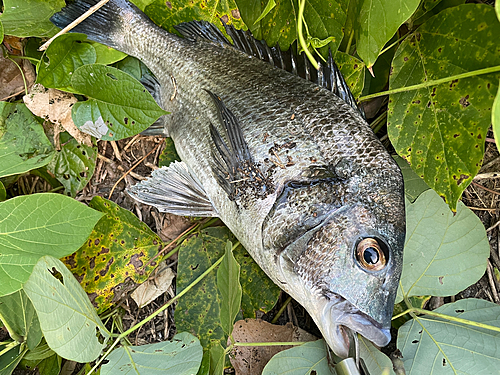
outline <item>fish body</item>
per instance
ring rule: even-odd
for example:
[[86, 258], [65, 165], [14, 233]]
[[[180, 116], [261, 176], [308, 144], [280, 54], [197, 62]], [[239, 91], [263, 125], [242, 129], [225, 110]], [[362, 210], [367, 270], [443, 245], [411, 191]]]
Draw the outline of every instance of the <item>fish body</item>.
[[[159, 102], [163, 108], [171, 113], [163, 118], [162, 131], [172, 137], [182, 162], [154, 172], [151, 179], [132, 188], [129, 193], [140, 201], [157, 206], [161, 210], [184, 215], [219, 216], [271, 279], [307, 309], [333, 351], [341, 357], [348, 357], [350, 332], [358, 332], [379, 346], [385, 346], [390, 340], [390, 321], [401, 271], [405, 229], [404, 192], [401, 172], [358, 111], [327, 89], [239, 50], [224, 41], [222, 34], [206, 23], [188, 23], [179, 27], [184, 39], [157, 27], [136, 7], [124, 0], [112, 0], [72, 31], [86, 33], [89, 38], [139, 58], [152, 72], [160, 83]], [[97, 1], [79, 0], [51, 18], [57, 26], [64, 27]]]

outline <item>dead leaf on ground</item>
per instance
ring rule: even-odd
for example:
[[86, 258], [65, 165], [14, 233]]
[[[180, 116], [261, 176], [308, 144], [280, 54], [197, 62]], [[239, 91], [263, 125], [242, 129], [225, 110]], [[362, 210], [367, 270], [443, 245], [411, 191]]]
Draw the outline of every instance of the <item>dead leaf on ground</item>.
[[[234, 324], [233, 337], [236, 342], [289, 342], [314, 341], [318, 338], [288, 322], [285, 326], [275, 325], [259, 319], [247, 319], [238, 321]], [[281, 351], [291, 348], [293, 346], [276, 346], [254, 347], [243, 347], [237, 346], [229, 358], [235, 370], [236, 375], [248, 375], [261, 374], [268, 361], [276, 354]]]
[[133, 299], [140, 308], [144, 307], [164, 293], [168, 291], [171, 287], [175, 274], [170, 267], [164, 266], [164, 268], [158, 270], [145, 282], [140, 285], [131, 295]]
[[157, 228], [161, 228], [157, 233], [164, 242], [168, 242], [175, 239], [182, 233], [187, 229], [193, 225], [192, 221], [187, 218], [167, 213], [156, 213], [152, 212], [153, 217], [155, 220]]
[[53, 89], [47, 89], [40, 84], [37, 84], [32, 87], [30, 94], [23, 97], [23, 100], [32, 113], [49, 121], [55, 124], [54, 135], [57, 144], [58, 134], [62, 131], [66, 131], [79, 142], [92, 147], [91, 136], [80, 131], [73, 122], [71, 115], [71, 107], [78, 101], [72, 94]]
[[[0, 101], [4, 101], [11, 97], [21, 94], [25, 88], [23, 78], [20, 70], [13, 61], [3, 57], [0, 52]], [[27, 87], [29, 88], [33, 83], [35, 79], [35, 73], [32, 64], [26, 60], [14, 59], [22, 69], [26, 80]]]

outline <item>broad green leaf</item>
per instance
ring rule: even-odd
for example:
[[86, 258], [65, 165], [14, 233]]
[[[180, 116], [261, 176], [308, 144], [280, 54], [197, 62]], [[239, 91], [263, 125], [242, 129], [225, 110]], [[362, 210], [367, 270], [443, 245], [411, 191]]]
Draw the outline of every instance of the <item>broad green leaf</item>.
[[495, 8], [498, 20], [500, 21], [500, 2], [497, 0], [495, 2]]
[[269, 312], [275, 305], [279, 297], [281, 289], [266, 275], [248, 253], [242, 246], [238, 246], [234, 251], [234, 256], [241, 268], [240, 273], [240, 281], [243, 292], [242, 296], [241, 307], [244, 318], [256, 318], [256, 312], [259, 311], [265, 313]]
[[[484, 150], [484, 141], [491, 119], [490, 111], [498, 86], [498, 74], [488, 74], [457, 80], [426, 88], [390, 95], [388, 111], [388, 134], [398, 154], [411, 164], [412, 169], [454, 209], [459, 198], [481, 166]], [[466, 4], [444, 10], [429, 20], [401, 44], [393, 60], [390, 89], [413, 85], [500, 64], [500, 52], [494, 35], [500, 35], [500, 25], [492, 7], [480, 4]]]
[[108, 65], [115, 63], [127, 57], [127, 54], [119, 51], [112, 48], [96, 42], [89, 42], [95, 50], [96, 54], [96, 58], [95, 63], [99, 64]]
[[117, 69], [121, 70], [135, 78], [136, 80], [140, 80], [144, 75], [148, 73], [148, 69], [145, 64], [140, 61], [140, 60], [132, 56], [128, 56], [122, 60], [118, 61], [115, 65]]
[[162, 247], [162, 241], [147, 225], [139, 220], [133, 213], [102, 197], [96, 196], [88, 203], [90, 207], [105, 214], [96, 225], [84, 245], [74, 253], [64, 258], [63, 261], [80, 282], [87, 293], [91, 295], [99, 313], [110, 307], [115, 296], [115, 290], [122, 294], [130, 284], [128, 279], [136, 283], [141, 283], [146, 280], [150, 272], [157, 265], [159, 260], [150, 262]]
[[395, 375], [393, 369], [393, 365], [391, 359], [374, 346], [370, 341], [359, 335], [358, 336], [359, 343], [360, 349], [360, 356], [363, 360], [370, 374], [374, 374]]
[[[297, 20], [298, 2], [294, 1], [277, 2], [275, 7], [264, 17], [260, 21], [256, 22], [265, 9], [268, 3], [267, 1], [236, 0], [238, 8], [245, 23], [256, 39], [260, 40], [264, 39], [268, 45], [273, 46], [278, 42], [282, 50], [287, 50], [297, 37], [297, 29], [296, 31]], [[310, 37], [322, 40], [333, 37], [332, 41], [328, 45], [334, 54], [343, 38], [343, 28], [347, 15], [346, 17], [349, 0], [334, 0], [330, 1], [318, 0], [306, 1], [304, 12], [304, 17]], [[322, 49], [323, 54], [327, 54], [328, 48], [326, 47]]]
[[158, 105], [149, 93], [144, 89], [143, 85], [128, 74], [112, 67], [95, 64], [82, 66], [75, 71], [71, 80], [71, 84], [76, 91], [88, 97], [88, 101], [76, 103], [72, 109], [72, 118], [79, 129], [102, 140], [117, 140], [135, 135], [146, 129], [162, 115], [167, 114]]
[[73, 199], [59, 194], [43, 193], [16, 197], [0, 203], [0, 295], [6, 295], [21, 289], [23, 283], [27, 280], [34, 266], [41, 257], [48, 254], [58, 257], [62, 257], [72, 253], [83, 243], [102, 214]]
[[324, 340], [319, 340], [308, 342], [302, 345], [285, 350], [272, 357], [263, 370], [262, 375], [280, 375], [284, 374], [291, 375], [307, 375], [314, 371], [319, 375], [335, 374], [334, 370], [332, 370], [328, 363], [327, 352], [327, 345]]
[[44, 339], [36, 348], [27, 352], [23, 359], [23, 361], [27, 360], [28, 361], [40, 361], [55, 355], [55, 352], [51, 349], [50, 348]]
[[423, 24], [427, 20], [441, 11], [448, 8], [464, 4], [466, 0], [422, 0], [418, 8], [411, 17], [408, 21], [409, 28], [413, 29], [417, 26]]
[[45, 54], [49, 60], [48, 64], [44, 59], [41, 60], [38, 71], [37, 83], [41, 84], [47, 88], [55, 88], [60, 90], [73, 92], [74, 90], [71, 86], [71, 78], [77, 68], [87, 64], [92, 64], [96, 62], [96, 51], [90, 43], [80, 42], [86, 39], [86, 35], [77, 33], [71, 33], [62, 35], [55, 39], [49, 46]]
[[0, 182], [0, 202], [5, 201], [6, 199], [6, 191], [5, 187], [1, 181]]
[[237, 263], [232, 251], [232, 243], [228, 240], [225, 247], [225, 254], [217, 272], [217, 284], [221, 297], [219, 304], [221, 326], [228, 337], [232, 332], [235, 319], [240, 310], [242, 295], [242, 290], [239, 279], [240, 277], [240, 265]]
[[224, 349], [220, 343], [215, 343], [210, 349], [210, 375], [224, 375], [225, 354]]
[[149, 5], [150, 4], [156, 0], [131, 0], [131, 2], [137, 6], [140, 10], [144, 11], [145, 7]]
[[456, 294], [481, 278], [485, 271], [490, 249], [484, 226], [477, 216], [460, 201], [457, 207], [457, 211], [455, 215], [451, 212], [441, 198], [432, 190], [428, 190], [419, 196], [415, 203], [406, 202], [406, 240], [404, 252], [402, 275], [396, 301], [402, 301], [402, 293], [409, 296], [431, 295], [436, 296], [447, 296]]
[[363, 90], [364, 82], [364, 73], [365, 67], [364, 63], [360, 60], [343, 52], [338, 51], [335, 55], [335, 62], [339, 68], [355, 99], [358, 99], [361, 94]]
[[64, 0], [3, 0], [4, 9], [4, 13], [0, 15], [0, 20], [3, 24], [5, 34], [20, 37], [28, 37], [32, 36], [43, 37], [51, 37], [60, 30], [48, 20], [54, 13], [59, 11], [65, 4]]
[[40, 342], [42, 335], [36, 313], [33, 305], [23, 290], [19, 290], [9, 295], [0, 297], [0, 319], [9, 332], [10, 337], [20, 343], [26, 342], [29, 349], [34, 350]]
[[28, 110], [24, 104], [0, 102], [0, 177], [3, 177], [26, 172], [39, 167], [48, 164], [54, 155], [54, 148], [46, 136], [40, 121]]
[[499, 147], [500, 141], [500, 87], [496, 95], [492, 108], [492, 119], [491, 119], [494, 136], [497, 147], [497, 149], [500, 149]]
[[101, 353], [106, 344], [109, 337], [109, 333], [99, 318], [87, 295], [78, 282], [62, 262], [51, 256], [45, 256], [37, 262], [30, 277], [24, 285], [24, 289], [36, 309], [42, 330], [49, 347], [63, 358], [80, 362], [89, 362], [95, 360]]
[[4, 31], [3, 24], [0, 20], [0, 43], [4, 42], [3, 41], [4, 35]]
[[166, 166], [164, 167], [168, 167], [173, 161], [180, 161], [180, 158], [177, 153], [175, 147], [173, 140], [169, 137], [165, 137], [165, 147], [161, 153], [159, 157], [159, 161], [158, 164], [160, 168]]
[[[24, 355], [28, 349], [22, 350], [20, 345], [17, 345], [3, 353], [0, 357], [0, 375], [8, 375], [12, 374], [14, 370], [22, 359]], [[0, 353], [5, 349], [0, 343]]]
[[47, 166], [47, 170], [51, 171], [55, 178], [64, 186], [66, 195], [75, 197], [77, 192], [83, 189], [90, 180], [95, 170], [97, 155], [97, 147], [90, 147], [83, 144], [79, 144], [75, 139], [72, 138], [62, 146], [56, 153], [56, 155]]
[[[500, 367], [500, 333], [482, 328], [424, 315], [411, 320], [401, 327], [398, 333], [397, 346], [402, 352], [405, 369], [407, 374], [468, 374], [472, 375], [481, 374], [497, 374]], [[500, 306], [484, 300], [472, 299], [465, 299], [454, 303], [445, 305], [435, 310], [435, 312], [490, 325], [500, 328]]]
[[356, 32], [357, 48], [357, 52], [368, 68], [372, 67], [377, 59], [378, 55], [385, 45], [393, 36], [401, 25], [409, 18], [418, 7], [420, 0], [361, 0], [359, 10], [358, 23]]
[[198, 339], [192, 335], [186, 332], [176, 334], [172, 340], [139, 346], [123, 346], [115, 349], [106, 357], [107, 363], [101, 366], [101, 375], [114, 375], [118, 373], [125, 374], [152, 375], [174, 374], [179, 375], [189, 375], [196, 374], [200, 365], [202, 358], [203, 350]]
[[41, 361], [38, 366], [38, 370], [41, 375], [59, 375], [61, 370], [61, 366], [62, 360], [61, 356], [54, 354], [54, 355], [47, 358]]
[[264, 18], [276, 5], [275, 0], [268, 0], [267, 4], [262, 12], [254, 22], [254, 24], [258, 22]]
[[393, 156], [396, 162], [400, 168], [403, 175], [405, 192], [405, 195], [408, 200], [413, 203], [418, 197], [421, 193], [431, 188], [414, 172], [406, 161], [402, 158], [398, 156]]
[[[393, 44], [395, 45], [380, 55], [378, 57], [375, 63], [372, 68], [373, 75], [366, 69], [364, 69], [364, 80], [363, 95], [371, 94], [386, 90], [388, 86], [390, 71], [391, 64], [395, 53], [397, 49], [397, 44]], [[387, 42], [387, 47], [393, 43], [397, 41], [397, 33], [392, 39]]]
[[222, 24], [221, 19], [227, 24], [231, 24], [238, 29], [244, 28], [244, 24], [242, 20], [238, 9], [234, 0], [214, 1], [215, 0], [204, 1], [198, 0], [190, 2], [186, 2], [182, 0], [177, 0], [166, 2], [163, 0], [157, 0], [145, 7], [145, 12], [156, 24], [172, 33], [176, 32], [174, 26], [183, 22], [187, 22], [195, 20], [204, 20], [212, 23], [218, 27], [221, 31], [225, 32]]

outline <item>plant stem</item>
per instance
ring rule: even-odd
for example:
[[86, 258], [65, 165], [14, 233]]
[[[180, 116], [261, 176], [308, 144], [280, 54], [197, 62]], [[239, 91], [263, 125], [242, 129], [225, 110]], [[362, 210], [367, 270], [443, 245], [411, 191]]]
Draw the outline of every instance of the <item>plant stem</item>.
[[271, 324], [275, 324], [279, 318], [282, 314], [284, 310], [291, 301], [292, 299], [289, 295], [288, 297], [285, 301], [282, 306], [279, 310], [274, 318], [272, 319]]
[[437, 85], [455, 80], [472, 77], [478, 75], [487, 74], [496, 72], [500, 71], [500, 65], [496, 66], [490, 67], [456, 75], [444, 78], [421, 83], [416, 85], [408, 86], [385, 91], [360, 97], [359, 102], [364, 101], [381, 96], [416, 90], [427, 87]]
[[346, 49], [346, 54], [350, 54], [349, 53], [352, 43], [354, 35], [354, 30], [352, 30], [349, 37], [348, 43]]
[[303, 23], [304, 21], [303, 16], [305, 5], [305, 0], [300, 0], [299, 3], [298, 18], [297, 25], [297, 29], [298, 39], [301, 46], [309, 60], [314, 67], [315, 69], [319, 69], [318, 63], [317, 62], [314, 58], [310, 52], [308, 48], [302, 32], [303, 30]]

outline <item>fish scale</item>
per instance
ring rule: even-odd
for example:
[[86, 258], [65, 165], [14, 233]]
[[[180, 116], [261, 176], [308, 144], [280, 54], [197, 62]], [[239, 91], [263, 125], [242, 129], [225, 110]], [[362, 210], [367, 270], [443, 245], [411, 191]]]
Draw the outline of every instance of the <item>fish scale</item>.
[[[350, 332], [358, 332], [381, 347], [389, 343], [391, 316], [401, 271], [405, 229], [403, 181], [399, 168], [378, 140], [358, 110], [344, 80], [333, 62], [316, 73], [305, 63], [304, 76], [318, 79], [319, 85], [275, 66], [271, 62], [299, 71], [298, 60], [287, 60], [285, 55], [230, 27], [226, 29], [243, 51], [230, 44], [215, 26], [202, 22], [191, 22], [177, 26], [184, 38], [169, 33], [153, 24], [141, 11], [125, 0], [111, 0], [72, 31], [85, 33], [91, 39], [137, 57], [146, 64], [159, 82], [160, 92], [153, 93], [163, 108], [172, 113], [163, 117], [160, 127], [152, 127], [147, 134], [171, 135], [182, 162], [154, 171], [151, 178], [127, 190], [137, 200], [155, 206], [162, 211], [183, 215], [220, 217], [271, 279], [306, 308], [331, 348], [340, 357], [348, 357]], [[77, 0], [50, 19], [59, 27], [64, 27], [94, 4], [96, 0]]]

